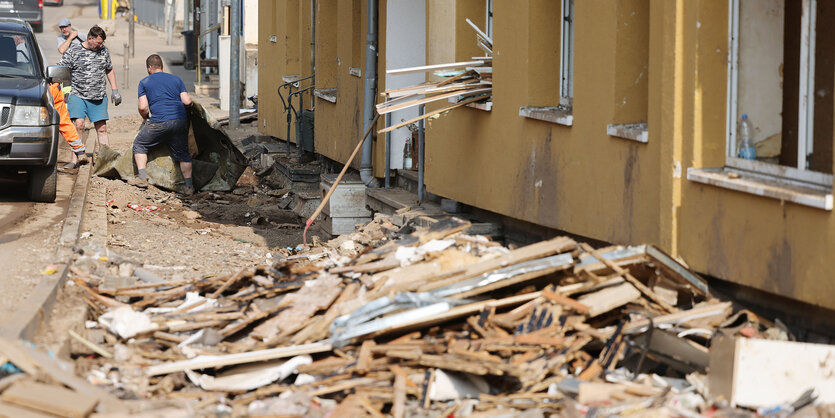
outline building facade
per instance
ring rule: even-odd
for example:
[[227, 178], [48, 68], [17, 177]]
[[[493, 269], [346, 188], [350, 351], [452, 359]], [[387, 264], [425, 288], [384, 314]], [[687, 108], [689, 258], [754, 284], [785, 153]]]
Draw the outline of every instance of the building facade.
[[[824, 30], [835, 18], [835, 6], [821, 0], [524, 0], [378, 0], [378, 92], [417, 82], [384, 73], [386, 69], [470, 60], [482, 54], [468, 18], [493, 37], [493, 95], [490, 105], [461, 107], [426, 121], [425, 187], [431, 193], [523, 221], [617, 244], [652, 243], [687, 261], [697, 271], [748, 287], [831, 309], [835, 307], [835, 268], [827, 259], [835, 250], [835, 219], [832, 215], [833, 84], [835, 80], [835, 54]], [[287, 76], [310, 76], [311, 12], [314, 16], [315, 82], [320, 94], [315, 96], [315, 152], [342, 163], [348, 158], [362, 130], [366, 0], [316, 0], [314, 10], [307, 0], [264, 0], [259, 5], [259, 123], [261, 132], [282, 139], [287, 138], [283, 107], [275, 91]], [[740, 158], [738, 124], [744, 114], [751, 120], [757, 160]], [[374, 176], [384, 177], [384, 140], [381, 134], [374, 143]], [[398, 168], [406, 128], [394, 132], [391, 165]], [[427, 105], [427, 112], [450, 104], [443, 102]], [[396, 122], [413, 117], [406, 113], [391, 118]], [[436, 79], [429, 72], [416, 81]]]

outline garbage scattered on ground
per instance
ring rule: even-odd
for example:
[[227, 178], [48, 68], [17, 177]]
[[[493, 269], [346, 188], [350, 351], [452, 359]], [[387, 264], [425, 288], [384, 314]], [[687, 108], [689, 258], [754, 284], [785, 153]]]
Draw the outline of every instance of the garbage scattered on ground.
[[[172, 280], [150, 277], [122, 257], [89, 255], [88, 262], [71, 267], [70, 283], [83, 291], [89, 308], [89, 320], [77, 329], [70, 348], [79, 377], [42, 378], [41, 372], [61, 370], [47, 355], [32, 348], [0, 341], [0, 353], [25, 376], [0, 389], [2, 403], [39, 410], [17, 396], [29, 390], [77, 395], [76, 412], [82, 417], [94, 405], [136, 407], [140, 402], [144, 411], [187, 411], [192, 414], [343, 416], [474, 416], [621, 415], [638, 412], [663, 416], [786, 414], [795, 411], [826, 415], [832, 400], [833, 347], [795, 342], [786, 328], [714, 298], [704, 280], [654, 246], [593, 248], [563, 236], [511, 250], [485, 236], [464, 234], [471, 223], [456, 218], [422, 219], [423, 228], [407, 212], [394, 215], [409, 220], [399, 228], [390, 216], [379, 215], [355, 232], [327, 241], [273, 251], [265, 265], [244, 269], [231, 275]], [[745, 394], [768, 393], [780, 373], [794, 373], [778, 396], [754, 399]], [[767, 362], [773, 350], [792, 354], [793, 361], [779, 367]], [[743, 370], [729, 360], [753, 364]], [[733, 355], [717, 357], [716, 346]]]

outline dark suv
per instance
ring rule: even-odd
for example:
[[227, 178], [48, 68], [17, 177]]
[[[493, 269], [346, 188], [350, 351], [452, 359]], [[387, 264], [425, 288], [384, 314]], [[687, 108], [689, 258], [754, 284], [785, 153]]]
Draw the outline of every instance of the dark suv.
[[27, 171], [29, 180], [29, 197], [34, 201], [51, 202], [55, 201], [57, 178], [56, 165], [59, 140], [59, 113], [55, 110], [48, 84], [69, 81], [69, 70], [62, 66], [47, 66], [29, 24], [19, 19], [0, 18], [0, 175], [15, 175], [22, 171]]
[[0, 0], [0, 18], [18, 18], [30, 23], [35, 32], [39, 33], [43, 31], [43, 0]]

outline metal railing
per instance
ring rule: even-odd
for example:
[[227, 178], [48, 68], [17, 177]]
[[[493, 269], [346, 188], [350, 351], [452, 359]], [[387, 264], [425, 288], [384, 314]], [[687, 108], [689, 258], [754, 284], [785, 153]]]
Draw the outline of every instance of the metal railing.
[[149, 26], [162, 31], [166, 31], [166, 9], [167, 5], [165, 0], [134, 0], [131, 2], [139, 23]]

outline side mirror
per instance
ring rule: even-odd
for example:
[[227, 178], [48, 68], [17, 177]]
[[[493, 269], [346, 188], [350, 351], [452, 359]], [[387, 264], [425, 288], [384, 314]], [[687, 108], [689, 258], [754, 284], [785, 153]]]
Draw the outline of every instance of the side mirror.
[[68, 68], [64, 66], [55, 65], [51, 65], [47, 67], [47, 78], [49, 82], [53, 83], [57, 83], [66, 82], [70, 81], [70, 72]]

